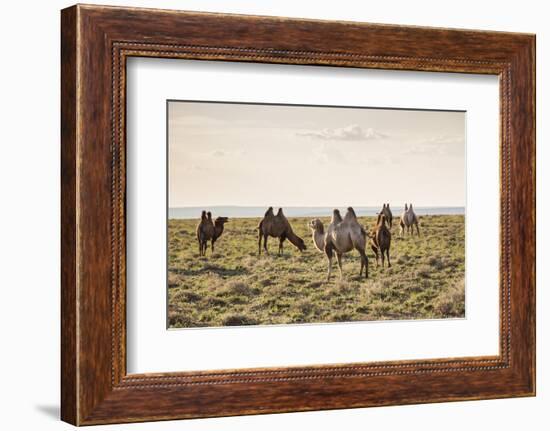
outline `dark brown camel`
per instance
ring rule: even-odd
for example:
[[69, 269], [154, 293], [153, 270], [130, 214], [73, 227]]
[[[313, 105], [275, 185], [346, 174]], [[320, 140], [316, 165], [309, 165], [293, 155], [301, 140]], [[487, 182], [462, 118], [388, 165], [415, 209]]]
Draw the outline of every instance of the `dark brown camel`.
[[199, 242], [199, 252], [200, 256], [206, 256], [207, 242], [211, 240], [211, 251], [214, 252], [214, 245], [216, 241], [222, 234], [224, 230], [224, 224], [230, 220], [226, 217], [217, 217], [214, 223], [213, 221], [211, 212], [202, 211], [201, 220], [196, 229], [198, 244]]
[[382, 267], [384, 267], [385, 255], [387, 256], [388, 263], [388, 267], [391, 267], [391, 264], [389, 252], [391, 244], [391, 233], [386, 224], [386, 217], [382, 212], [378, 216], [377, 223], [371, 232], [370, 238], [370, 243], [371, 247], [375, 254], [376, 260], [377, 267], [378, 265], [379, 254], [380, 254], [382, 263]]
[[386, 219], [386, 221], [388, 224], [390, 229], [392, 228], [393, 222], [393, 215], [390, 208], [389, 203], [385, 204], [383, 204], [383, 209], [382, 207], [381, 213], [385, 215]]
[[305, 250], [306, 248], [304, 241], [294, 233], [292, 228], [288, 220], [284, 214], [282, 208], [279, 209], [277, 214], [275, 215], [272, 207], [269, 207], [258, 227], [258, 254], [261, 255], [261, 243], [263, 237], [263, 247], [266, 254], [269, 254], [267, 246], [267, 240], [268, 236], [279, 238], [279, 245], [278, 254], [282, 256], [283, 250], [283, 242], [287, 239], [301, 251]]

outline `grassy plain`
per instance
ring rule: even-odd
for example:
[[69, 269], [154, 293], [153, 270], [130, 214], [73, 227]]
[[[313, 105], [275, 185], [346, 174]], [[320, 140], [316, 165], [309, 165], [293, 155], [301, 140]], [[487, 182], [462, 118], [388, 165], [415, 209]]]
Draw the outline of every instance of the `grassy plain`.
[[[392, 268], [376, 267], [374, 255], [368, 246], [369, 268], [369, 280], [358, 278], [360, 264], [358, 252], [344, 254], [344, 277], [341, 281], [335, 261], [331, 281], [326, 283], [327, 259], [313, 245], [307, 224], [311, 218], [289, 218], [295, 232], [306, 241], [307, 250], [301, 253], [286, 241], [283, 256], [277, 256], [278, 239], [269, 238], [270, 255], [258, 256], [256, 227], [260, 219], [234, 218], [227, 223], [213, 255], [209, 248], [206, 257], [199, 257], [195, 231], [197, 220], [169, 220], [168, 279], [168, 318], [170, 328], [246, 325], [311, 323], [398, 319], [421, 319], [465, 317], [465, 254], [464, 215], [443, 216], [420, 216], [420, 236], [407, 236], [401, 239], [398, 234], [398, 219], [394, 217], [391, 251]], [[374, 217], [360, 217], [360, 222], [369, 229], [374, 223]], [[327, 227], [329, 218], [321, 218]]]

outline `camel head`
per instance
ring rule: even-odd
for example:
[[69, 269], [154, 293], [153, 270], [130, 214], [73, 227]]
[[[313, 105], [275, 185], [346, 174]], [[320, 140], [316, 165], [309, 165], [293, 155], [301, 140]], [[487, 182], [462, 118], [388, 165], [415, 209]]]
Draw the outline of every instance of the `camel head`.
[[217, 217], [215, 220], [215, 225], [218, 226], [222, 226], [229, 221], [229, 218], [227, 217]]
[[305, 250], [306, 250], [306, 246], [304, 240], [296, 236], [296, 240], [293, 242], [296, 247], [302, 252]]
[[324, 233], [324, 226], [321, 220], [317, 218], [310, 221], [309, 224], [310, 229], [315, 232]]

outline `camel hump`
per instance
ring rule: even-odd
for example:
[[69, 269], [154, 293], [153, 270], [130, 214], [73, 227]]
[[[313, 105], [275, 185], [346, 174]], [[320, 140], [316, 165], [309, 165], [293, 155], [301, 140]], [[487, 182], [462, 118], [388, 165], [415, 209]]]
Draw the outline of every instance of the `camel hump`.
[[273, 215], [273, 207], [270, 206], [266, 212], [265, 211], [264, 217], [266, 217], [272, 215]]
[[353, 208], [352, 207], [348, 207], [347, 210], [345, 217], [345, 219], [352, 220], [356, 220], [357, 218], [356, 214]]
[[277, 213], [277, 216], [284, 216], [283, 209], [281, 208], [280, 207]]
[[338, 209], [334, 209], [333, 211], [332, 222], [338, 222], [342, 221], [342, 218], [339, 210]]

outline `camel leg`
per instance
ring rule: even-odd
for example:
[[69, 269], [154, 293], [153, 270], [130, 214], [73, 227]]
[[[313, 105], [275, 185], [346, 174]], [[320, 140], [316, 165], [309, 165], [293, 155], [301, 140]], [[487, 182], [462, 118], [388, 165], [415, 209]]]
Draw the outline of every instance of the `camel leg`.
[[[378, 262], [379, 260], [378, 249], [374, 246], [371, 245], [371, 249], [372, 249], [375, 255], [376, 261], [376, 265], [378, 268], [379, 262]], [[360, 272], [360, 276], [362, 275], [362, 271]], [[363, 261], [362, 264], [363, 266]], [[362, 267], [360, 268], [362, 269]]]
[[417, 221], [415, 224], [417, 232], [417, 236], [420, 236], [419, 229]]
[[332, 264], [333, 252], [331, 247], [329, 246], [325, 246], [325, 253], [327, 257], [328, 261], [327, 279], [327, 283], [330, 279], [330, 278], [332, 270]]
[[269, 236], [265, 235], [263, 237], [263, 247], [265, 251], [265, 254], [269, 254], [267, 246], [267, 237]]
[[214, 253], [214, 246], [215, 240], [212, 240], [211, 243], [211, 249], [213, 255]]
[[362, 274], [362, 269], [364, 266], [365, 270], [365, 278], [368, 279], [368, 258], [364, 250], [360, 248], [358, 250], [360, 254], [361, 258], [361, 266], [360, 277]]
[[389, 249], [390, 248], [386, 249], [386, 253], [388, 262], [388, 267], [391, 267], [390, 257], [389, 253]]
[[337, 257], [337, 261], [340, 273], [340, 279], [343, 279], [342, 261], [342, 253], [338, 253], [337, 251], [336, 255]]
[[279, 249], [278, 253], [279, 255], [283, 255], [283, 244], [286, 238], [284, 235], [279, 238]]
[[384, 268], [385, 260], [384, 250], [381, 250], [381, 260], [382, 268]]
[[400, 224], [400, 237], [403, 237], [405, 232], [404, 229], [404, 225], [401, 221]]
[[261, 247], [262, 235], [261, 231], [259, 231], [258, 236], [258, 255], [261, 255]]

